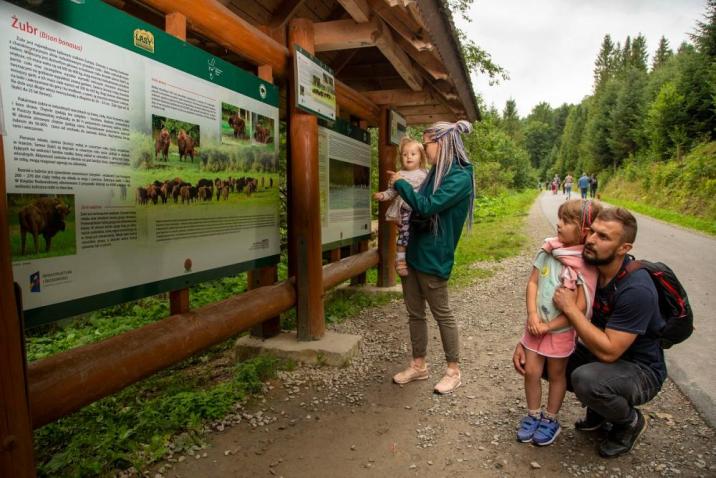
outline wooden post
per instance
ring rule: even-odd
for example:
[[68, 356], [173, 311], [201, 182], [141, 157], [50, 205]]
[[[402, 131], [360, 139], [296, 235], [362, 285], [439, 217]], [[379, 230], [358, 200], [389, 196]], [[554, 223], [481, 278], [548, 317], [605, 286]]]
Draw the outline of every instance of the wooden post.
[[[319, 339], [325, 332], [325, 324], [323, 304], [321, 235], [318, 169], [318, 140], [317, 117], [301, 112], [295, 106], [295, 81], [292, 74], [289, 84], [291, 100], [289, 122], [290, 148], [290, 195], [292, 219], [289, 226], [292, 230], [289, 236], [295, 256], [295, 269], [297, 300], [296, 314], [297, 318], [297, 334], [299, 340]], [[314, 54], [313, 23], [307, 19], [292, 19], [289, 24], [288, 41], [290, 49], [296, 44], [309, 52]]]
[[[363, 240], [356, 244], [351, 245], [351, 255], [356, 254], [367, 251], [369, 248], [369, 240]], [[367, 276], [365, 272], [361, 274], [351, 278], [350, 284], [353, 286], [356, 285], [365, 285], [367, 281]], [[359, 120], [359, 127], [362, 129], [368, 129], [368, 122], [365, 120]]]
[[[390, 202], [380, 202], [379, 209], [378, 248], [380, 256], [377, 285], [381, 287], [389, 287], [396, 284], [396, 274], [394, 265], [396, 253], [396, 241], [397, 237], [395, 225], [386, 221], [385, 216]], [[379, 190], [382, 191], [388, 188], [388, 170], [395, 171], [396, 165], [397, 146], [389, 144], [390, 127], [389, 122], [389, 110], [385, 107], [381, 107], [379, 126]]]
[[0, 440], [0, 477], [36, 477], [33, 455], [32, 430], [30, 417], [25, 358], [23, 347], [23, 332], [17, 310], [10, 253], [9, 230], [7, 207], [6, 184], [3, 143], [3, 137], [0, 135], [0, 364]]
[[[165, 15], [165, 28], [166, 32], [186, 42], [186, 17], [180, 13], [173, 12]], [[183, 313], [189, 311], [190, 307], [190, 297], [188, 288], [179, 289], [170, 292], [169, 298], [170, 304], [170, 314], [173, 315]]]
[[342, 248], [338, 247], [329, 251], [329, 258], [330, 256], [329, 262], [333, 263], [338, 261], [341, 260], [341, 249]]
[[[247, 276], [248, 288], [252, 289], [276, 283], [278, 279], [277, 266], [270, 266], [254, 270], [248, 271]], [[255, 337], [264, 339], [272, 337], [279, 334], [281, 329], [280, 322], [280, 316], [274, 316], [255, 326], [251, 330], [251, 335]], [[273, 68], [269, 65], [258, 65], [258, 75], [262, 80], [273, 83]]]
[[[353, 255], [368, 251], [369, 247], [369, 240], [362, 240], [357, 244], [351, 245], [351, 254]], [[353, 287], [353, 285], [365, 285], [367, 281], [367, 277], [365, 272], [364, 272], [352, 278], [350, 283]]]

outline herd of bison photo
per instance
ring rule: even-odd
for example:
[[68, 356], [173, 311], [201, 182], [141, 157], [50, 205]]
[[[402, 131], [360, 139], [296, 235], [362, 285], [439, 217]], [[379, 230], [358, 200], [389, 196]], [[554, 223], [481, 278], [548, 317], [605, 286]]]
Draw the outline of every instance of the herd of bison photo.
[[191, 204], [200, 202], [219, 201], [228, 201], [230, 195], [242, 194], [248, 197], [257, 192], [272, 189], [277, 185], [273, 177], [262, 176], [258, 177], [243, 176], [238, 178], [229, 176], [225, 179], [219, 178], [211, 179], [201, 178], [194, 184], [184, 181], [179, 177], [169, 180], [162, 181], [156, 180], [149, 184], [136, 188], [135, 202], [139, 205], [176, 204]]
[[8, 210], [10, 226], [10, 238], [13, 260], [69, 255], [76, 254], [75, 233], [74, 195], [8, 194]]

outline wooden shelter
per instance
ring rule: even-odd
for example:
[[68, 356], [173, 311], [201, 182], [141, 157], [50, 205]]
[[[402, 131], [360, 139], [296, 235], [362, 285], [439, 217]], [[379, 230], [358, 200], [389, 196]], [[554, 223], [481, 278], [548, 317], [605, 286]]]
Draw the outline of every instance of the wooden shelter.
[[[322, 268], [321, 234], [318, 202], [317, 141], [317, 118], [296, 109], [292, 104], [291, 52], [294, 44], [314, 54], [335, 71], [337, 115], [362, 127], [378, 127], [381, 189], [387, 187], [387, 170], [394, 168], [396, 147], [388, 143], [389, 109], [397, 110], [412, 126], [436, 121], [479, 120], [479, 113], [468, 73], [449, 12], [441, 0], [110, 0], [105, 2], [279, 86], [281, 93], [280, 117], [289, 124], [289, 256], [291, 279], [277, 284], [274, 266], [249, 272], [250, 291], [216, 305], [189, 312], [188, 290], [171, 292], [171, 316], [150, 326], [26, 365], [12, 279], [6, 215], [0, 216], [0, 305], [2, 309], [0, 341], [4, 364], [0, 371], [0, 476], [33, 476], [31, 430], [60, 417], [246, 329], [265, 338], [278, 332], [277, 314], [295, 305], [297, 309], [298, 339], [308, 340], [324, 335], [323, 291], [376, 265], [379, 269], [378, 285], [387, 286], [396, 283], [392, 262], [395, 252], [395, 228], [383, 220], [387, 204], [380, 205], [379, 250], [369, 250], [364, 242], [354, 249], [357, 254]], [[5, 175], [0, 136], [0, 209], [6, 210]]]

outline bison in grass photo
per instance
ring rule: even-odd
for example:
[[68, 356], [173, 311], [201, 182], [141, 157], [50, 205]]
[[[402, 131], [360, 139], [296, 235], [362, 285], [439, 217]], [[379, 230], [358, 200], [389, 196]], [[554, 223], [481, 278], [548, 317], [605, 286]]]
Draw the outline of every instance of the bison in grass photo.
[[194, 156], [194, 139], [189, 135], [181, 128], [177, 136], [177, 141], [179, 153], [179, 160], [182, 162], [185, 156], [191, 159], [192, 163]]
[[162, 161], [166, 162], [168, 161], [168, 157], [170, 142], [171, 142], [169, 130], [166, 127], [162, 128], [157, 137], [155, 143], [155, 158], [158, 162], [160, 160], [159, 156], [161, 152]]
[[[10, 223], [10, 238], [13, 260], [68, 255], [76, 254], [74, 211], [74, 195], [61, 195], [55, 196], [32, 194], [8, 194], [8, 211]], [[29, 244], [28, 234], [32, 239], [32, 244]], [[41, 238], [44, 238], [44, 247], [42, 247]]]

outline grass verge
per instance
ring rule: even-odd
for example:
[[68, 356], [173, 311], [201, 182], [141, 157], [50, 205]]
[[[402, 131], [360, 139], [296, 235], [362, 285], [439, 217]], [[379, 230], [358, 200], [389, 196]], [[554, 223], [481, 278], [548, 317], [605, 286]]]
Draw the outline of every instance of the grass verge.
[[620, 199], [610, 196], [602, 196], [602, 200], [614, 205], [626, 208], [632, 211], [642, 214], [667, 222], [707, 233], [712, 235], [716, 235], [716, 221], [713, 221], [676, 212], [630, 200]]

